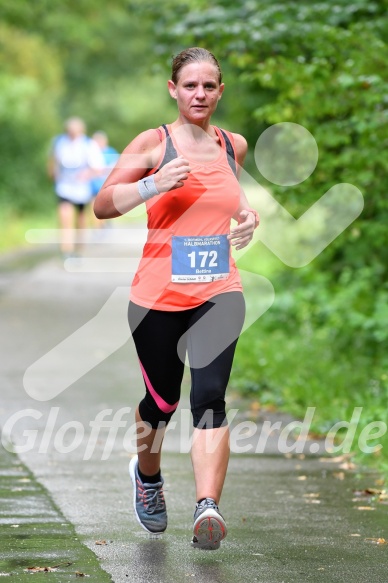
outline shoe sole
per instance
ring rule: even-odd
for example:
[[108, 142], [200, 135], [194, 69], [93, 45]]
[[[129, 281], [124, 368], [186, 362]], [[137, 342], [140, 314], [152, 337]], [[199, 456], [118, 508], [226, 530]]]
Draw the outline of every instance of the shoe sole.
[[220, 515], [214, 509], [207, 509], [195, 520], [193, 528], [193, 533], [194, 537], [191, 545], [195, 548], [203, 550], [217, 550], [220, 546], [221, 541], [226, 537], [227, 533], [226, 524]]
[[133, 486], [133, 492], [134, 490], [133, 499], [133, 505], [135, 513], [136, 518], [140, 526], [152, 537], [158, 537], [166, 531], [161, 531], [157, 532], [151, 531], [142, 523], [138, 515], [136, 507], [136, 497], [137, 485], [136, 481], [135, 468], [138, 461], [138, 457], [136, 456], [131, 459], [129, 466], [129, 473]]

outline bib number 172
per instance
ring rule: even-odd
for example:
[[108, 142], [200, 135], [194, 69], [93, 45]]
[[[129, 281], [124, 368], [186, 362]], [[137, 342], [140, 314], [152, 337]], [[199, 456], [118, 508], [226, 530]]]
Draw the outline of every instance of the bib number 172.
[[199, 268], [210, 267], [217, 267], [218, 265], [217, 261], [218, 255], [217, 251], [213, 250], [209, 251], [198, 251], [200, 252], [193, 251], [188, 254], [190, 261], [190, 267], [192, 268], [201, 267]]
[[226, 279], [229, 275], [229, 260], [230, 248], [228, 236], [225, 234], [205, 236], [173, 236], [171, 241], [172, 243], [172, 269], [171, 280], [176, 283], [198, 283], [213, 282], [222, 279]]

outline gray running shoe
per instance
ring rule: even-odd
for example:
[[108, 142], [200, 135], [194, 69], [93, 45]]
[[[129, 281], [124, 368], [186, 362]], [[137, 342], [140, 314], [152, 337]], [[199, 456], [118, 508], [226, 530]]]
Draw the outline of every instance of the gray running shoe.
[[131, 459], [129, 466], [129, 471], [134, 489], [134, 496], [133, 500], [136, 518], [141, 526], [148, 532], [153, 535], [161, 534], [166, 530], [167, 524], [167, 514], [163, 491], [163, 479], [159, 482], [155, 484], [143, 483], [140, 478], [138, 472], [138, 455]]
[[194, 515], [194, 520], [192, 546], [199, 549], [206, 550], [215, 550], [219, 548], [221, 540], [224, 539], [227, 534], [226, 524], [214, 499], [210, 498], [207, 498], [196, 505], [196, 509]]

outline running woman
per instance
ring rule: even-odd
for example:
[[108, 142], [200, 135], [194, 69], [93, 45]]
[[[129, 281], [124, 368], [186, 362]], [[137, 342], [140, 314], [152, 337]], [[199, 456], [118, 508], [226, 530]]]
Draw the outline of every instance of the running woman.
[[[257, 212], [251, 209], [238, 181], [238, 173], [247, 152], [247, 143], [243, 137], [211, 125], [211, 118], [224, 91], [219, 63], [213, 54], [202, 48], [193, 47], [183, 51], [173, 59], [168, 89], [178, 108], [178, 117], [172, 123], [140, 133], [127, 147], [97, 196], [94, 206], [95, 215], [101, 219], [117, 217], [145, 202], [148, 216], [148, 237], [138, 269], [133, 281], [128, 312], [130, 325], [145, 385], [145, 394], [136, 411], [138, 455], [131, 460], [129, 469], [134, 488], [134, 506], [137, 519], [142, 527], [151, 534], [163, 533], [168, 525], [161, 470], [161, 446], [165, 429], [178, 405], [186, 353], [189, 360], [191, 375], [190, 401], [194, 427], [191, 454], [196, 490], [192, 546], [207, 550], [216, 550], [227, 533], [225, 521], [218, 507], [229, 462], [229, 432], [225, 410], [225, 396], [236, 345], [244, 321], [245, 307], [240, 277], [231, 254], [231, 244], [238, 250], [248, 245], [259, 222]], [[238, 222], [231, 230], [231, 218]]]

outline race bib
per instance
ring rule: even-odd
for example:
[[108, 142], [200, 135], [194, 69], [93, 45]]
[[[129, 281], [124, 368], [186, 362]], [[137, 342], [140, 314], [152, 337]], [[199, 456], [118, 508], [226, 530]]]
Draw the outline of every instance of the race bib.
[[229, 275], [229, 242], [226, 235], [214, 235], [210, 236], [172, 236], [172, 274], [171, 281], [177, 283], [203, 283], [215, 281], [221, 279], [226, 279]]

